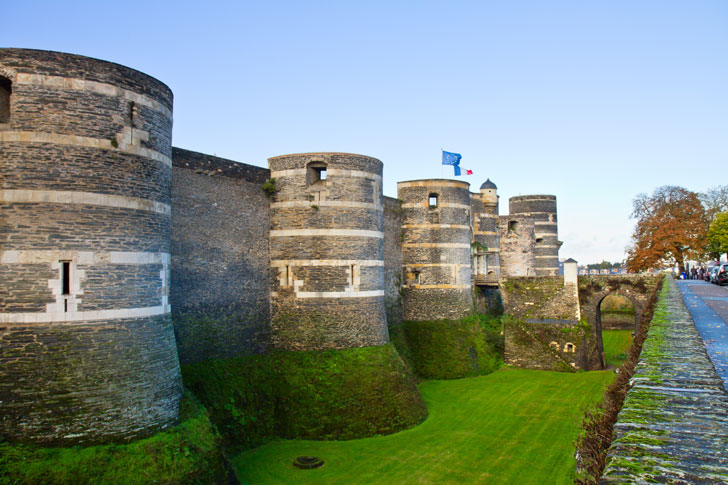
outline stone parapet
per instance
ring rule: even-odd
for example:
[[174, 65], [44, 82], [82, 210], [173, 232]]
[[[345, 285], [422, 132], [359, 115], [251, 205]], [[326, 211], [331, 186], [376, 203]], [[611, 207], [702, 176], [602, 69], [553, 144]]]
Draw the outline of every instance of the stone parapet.
[[614, 426], [614, 440], [608, 452], [607, 465], [599, 483], [725, 483], [728, 479], [728, 462], [724, 453], [728, 439], [728, 395], [706, 352], [704, 344], [687, 310], [674, 281], [666, 277], [663, 289], [622, 409]]

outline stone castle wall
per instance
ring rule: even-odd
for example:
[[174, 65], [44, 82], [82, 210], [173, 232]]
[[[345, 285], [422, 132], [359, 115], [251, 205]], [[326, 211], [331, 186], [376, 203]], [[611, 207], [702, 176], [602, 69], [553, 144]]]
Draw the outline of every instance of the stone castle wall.
[[509, 216], [523, 215], [534, 221], [534, 235], [535, 241], [534, 245], [535, 271], [535, 276], [553, 276], [558, 274], [559, 269], [558, 252], [560, 245], [558, 241], [556, 199], [554, 195], [528, 195], [509, 198]]
[[293, 350], [306, 350], [326, 348], [343, 348], [382, 345], [389, 341], [384, 300], [384, 240], [382, 186], [382, 163], [376, 159], [360, 155], [336, 153], [312, 153], [281, 156], [269, 159], [269, 165], [278, 190], [271, 204], [270, 254], [273, 343], [275, 347]]
[[411, 320], [459, 319], [471, 313], [473, 306], [471, 280], [471, 254], [470, 199], [469, 184], [465, 182], [437, 179], [402, 182], [398, 183], [398, 196], [402, 201], [402, 228], [403, 232], [402, 257], [405, 279], [403, 283], [404, 319]]
[[392, 326], [402, 322], [403, 318], [401, 283], [402, 285], [402, 202], [398, 199], [383, 196], [384, 242], [384, 277], [385, 305], [388, 325]]
[[12, 440], [54, 443], [87, 443], [128, 439], [150, 434], [176, 421], [181, 393], [181, 379], [168, 302], [170, 255], [170, 211], [172, 93], [164, 84], [144, 74], [119, 65], [75, 55], [19, 49], [0, 49], [0, 75], [10, 87], [9, 115], [0, 124], [0, 158], [2, 165], [0, 260], [3, 288], [0, 303], [0, 434]]
[[[460, 319], [473, 311], [472, 284], [496, 283], [500, 275], [551, 274], [557, 255], [555, 197], [533, 196], [511, 202], [512, 216], [499, 219], [496, 186], [488, 181], [478, 194], [470, 194], [468, 183], [449, 180], [410, 181], [398, 184], [399, 200], [382, 196], [382, 162], [366, 156], [340, 153], [299, 154], [270, 158], [270, 170], [172, 147], [172, 93], [164, 84], [144, 74], [119, 65], [75, 55], [19, 49], [0, 49], [0, 158], [2, 162], [0, 275], [5, 283], [0, 289], [0, 431], [8, 439], [69, 444], [125, 440], [150, 434], [176, 421], [181, 393], [179, 364], [263, 352], [269, 349], [304, 350], [382, 345], [389, 341], [387, 325], [409, 320]], [[265, 193], [263, 183], [275, 178], [275, 193]], [[471, 272], [471, 256], [482, 266], [483, 274]], [[509, 221], [519, 222], [519, 233], [510, 233]]]
[[181, 149], [173, 148], [172, 204], [172, 244], [171, 293], [172, 314], [181, 363], [186, 364], [214, 358], [223, 358], [266, 351], [269, 343], [270, 295], [269, 245], [270, 199], [261, 187], [270, 177], [270, 170]]
[[502, 277], [530, 277], [536, 275], [535, 243], [535, 223], [529, 216], [515, 215], [509, 215], [498, 219], [498, 224], [500, 251], [500, 268]]

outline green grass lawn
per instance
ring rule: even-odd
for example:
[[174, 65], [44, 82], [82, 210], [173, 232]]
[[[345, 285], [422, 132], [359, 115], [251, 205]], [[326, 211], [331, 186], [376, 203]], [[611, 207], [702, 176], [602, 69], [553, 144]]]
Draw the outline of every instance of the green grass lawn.
[[605, 358], [606, 364], [618, 367], [626, 360], [628, 352], [632, 342], [632, 330], [603, 330], [602, 334]]
[[[347, 441], [324, 441], [278, 440], [233, 457], [233, 464], [242, 483], [293, 483], [297, 484], [358, 483], [495, 483], [542, 484], [571, 483], [574, 476], [574, 441], [578, 432], [584, 407], [601, 398], [603, 389], [614, 377], [613, 372], [563, 373], [504, 368], [486, 376], [446, 381], [424, 381], [419, 387], [430, 411], [427, 420], [415, 428], [387, 436]], [[316, 455], [326, 460], [323, 467], [311, 470], [298, 470], [291, 465], [294, 458], [302, 455]]]

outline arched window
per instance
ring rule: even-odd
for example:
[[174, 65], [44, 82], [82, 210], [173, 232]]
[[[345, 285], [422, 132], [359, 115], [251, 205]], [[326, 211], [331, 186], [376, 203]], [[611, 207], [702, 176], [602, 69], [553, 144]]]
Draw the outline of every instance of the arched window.
[[551, 343], [550, 341], [549, 347], [550, 347], [558, 352], [560, 350], [560, 346], [557, 341], [552, 341]]
[[564, 346], [564, 352], [575, 352], [575, 346], [573, 343], [567, 342]]
[[10, 98], [12, 91], [12, 84], [10, 80], [4, 77], [0, 77], [0, 123], [5, 123], [9, 122], [10, 118]]

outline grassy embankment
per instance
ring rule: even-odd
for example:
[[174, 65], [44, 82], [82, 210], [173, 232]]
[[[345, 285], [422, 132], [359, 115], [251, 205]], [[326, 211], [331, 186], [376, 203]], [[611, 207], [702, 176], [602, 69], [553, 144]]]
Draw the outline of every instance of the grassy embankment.
[[609, 366], [620, 367], [626, 359], [632, 340], [632, 330], [603, 330], [602, 334], [605, 358], [606, 364]]
[[[347, 441], [278, 440], [240, 454], [232, 459], [241, 483], [483, 483], [572, 483], [575, 468], [573, 443], [579, 430], [584, 408], [601, 397], [604, 387], [614, 379], [613, 372], [563, 373], [504, 368], [486, 376], [446, 381], [429, 380], [421, 383], [420, 390], [427, 404], [430, 417], [419, 426], [393, 435]], [[322, 468], [301, 471], [292, 466], [292, 461], [301, 454], [319, 456], [326, 461]]]
[[228, 471], [224, 466], [220, 438], [210, 422], [204, 407], [190, 394], [186, 393], [181, 405], [180, 414], [181, 423], [151, 437], [130, 443], [68, 448], [0, 443], [0, 484], [67, 484], [176, 483], [215, 483], [227, 480]]

